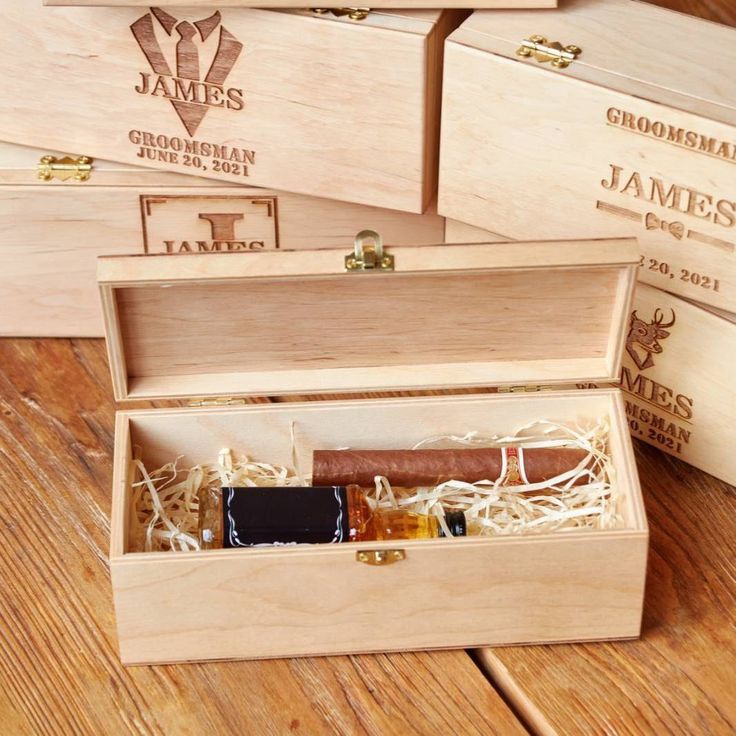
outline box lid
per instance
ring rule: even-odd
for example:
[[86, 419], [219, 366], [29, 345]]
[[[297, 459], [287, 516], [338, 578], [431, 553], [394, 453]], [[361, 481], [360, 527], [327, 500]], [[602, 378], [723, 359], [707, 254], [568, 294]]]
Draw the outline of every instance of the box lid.
[[568, 0], [557, 10], [476, 12], [449, 37], [449, 41], [473, 47], [528, 64], [538, 64], [537, 56], [520, 57], [517, 53], [523, 41], [539, 34], [550, 43], [559, 42], [563, 47], [576, 46], [582, 51], [569, 66], [558, 70], [549, 63], [539, 64], [539, 69], [586, 81], [731, 124], [736, 124], [736, 93], [732, 72], [736, 64], [736, 29], [634, 0]]
[[177, 256], [101, 257], [97, 263], [114, 391], [117, 400], [448, 388], [615, 381], [619, 373], [623, 343], [639, 258], [636, 239], [598, 240], [389, 247], [384, 254], [393, 257], [393, 271], [345, 271], [351, 251], [329, 250], [271, 251]]
[[[0, 141], [0, 185], [37, 185], [41, 186], [60, 185], [101, 186], [196, 186], [200, 187], [223, 186], [221, 182], [186, 175], [91, 158], [82, 154], [41, 149]], [[61, 163], [64, 167], [55, 172], [47, 179], [40, 177], [45, 168], [41, 160], [50, 156], [54, 161], [49, 163]], [[74, 166], [81, 157], [90, 159], [85, 169], [79, 169], [88, 175], [81, 180], [76, 180]]]

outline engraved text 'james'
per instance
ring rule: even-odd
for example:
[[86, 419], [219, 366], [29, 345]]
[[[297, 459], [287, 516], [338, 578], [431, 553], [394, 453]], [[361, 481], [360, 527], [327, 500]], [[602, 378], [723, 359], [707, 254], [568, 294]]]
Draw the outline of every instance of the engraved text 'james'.
[[608, 178], [601, 180], [601, 185], [605, 190], [614, 191], [641, 200], [727, 228], [736, 227], [736, 201], [715, 196], [678, 183], [668, 182], [661, 178], [653, 176], [647, 176], [637, 171], [630, 171], [611, 163]]
[[147, 59], [153, 72], [141, 72], [135, 91], [140, 94], [162, 97], [169, 100], [190, 136], [195, 134], [209, 108], [223, 108], [231, 110], [242, 110], [244, 106], [244, 94], [242, 89], [223, 86], [244, 47], [223, 24], [219, 10], [206, 18], [192, 22], [178, 19], [159, 8], [154, 7], [131, 25], [131, 31]]
[[173, 194], [145, 194], [140, 196], [143, 229], [144, 249], [145, 253], [177, 253], [237, 251], [275, 249], [279, 247], [278, 236], [278, 197], [267, 195], [189, 195]]

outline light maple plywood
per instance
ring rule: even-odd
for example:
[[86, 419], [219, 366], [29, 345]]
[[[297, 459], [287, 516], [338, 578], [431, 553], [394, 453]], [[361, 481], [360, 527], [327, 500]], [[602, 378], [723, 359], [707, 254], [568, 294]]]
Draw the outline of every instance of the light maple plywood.
[[736, 459], [733, 452], [733, 423], [736, 410], [736, 388], [734, 384], [734, 365], [736, 361], [736, 324], [665, 292], [646, 285], [638, 289], [627, 337], [621, 384], [632, 435], [732, 484], [736, 483]]
[[305, 11], [271, 11], [237, 8], [210, 15], [201, 10], [179, 10], [177, 16], [156, 8], [43, 8], [37, 3], [6, 3], [3, 11], [9, 59], [35, 58], [21, 73], [3, 75], [0, 94], [15, 101], [16, 112], [0, 119], [0, 139], [46, 147], [81, 149], [89, 156], [225, 180], [230, 184], [246, 184], [419, 213], [425, 211], [436, 191], [435, 167], [431, 165], [438, 144], [436, 115], [439, 80], [432, 78], [445, 33], [465, 16], [462, 11], [430, 11], [376, 12], [360, 22]]
[[348, 253], [356, 233], [367, 228], [379, 231], [390, 243], [434, 243], [442, 240], [443, 220], [431, 210], [421, 215], [251, 187], [232, 187], [216, 181], [97, 161], [88, 182], [39, 182], [35, 166], [43, 151], [0, 143], [0, 335], [37, 336], [102, 336], [104, 332], [95, 275], [97, 257], [101, 255], [148, 254], [285, 249], [339, 248]]
[[[290, 464], [292, 422], [301, 459], [307, 461], [314, 447], [376, 445], [408, 446], [427, 435], [463, 432], [473, 428], [481, 432], [509, 431], [533, 418], [552, 417], [566, 422], [608, 416], [611, 423], [611, 457], [616, 469], [617, 491], [624, 526], [616, 530], [511, 538], [444, 540], [401, 543], [408, 556], [402, 563], [379, 569], [361, 565], [354, 560], [357, 547], [392, 548], [397, 543], [353, 544], [305, 548], [233, 550], [198, 553], [118, 553], [126, 544], [119, 536], [112, 541], [112, 574], [122, 661], [130, 664], [220, 658], [258, 657], [466, 646], [480, 644], [635, 637], [639, 632], [647, 540], [645, 517], [619, 392], [604, 390], [587, 392], [555, 392], [533, 397], [495, 395], [333, 402], [219, 409], [148, 410], [124, 412], [117, 426], [142, 448], [149, 463], [184, 452], [187, 462], [203, 462], [214, 447], [242, 447], [254, 457]], [[127, 513], [130, 481], [124, 453], [116, 456], [113, 515]], [[195, 591], [208, 604], [180, 611], [171, 622], [172, 604]], [[433, 607], [428, 610], [424, 601], [427, 590], [432, 590]], [[389, 616], [392, 626], [376, 627], [375, 622]], [[118, 521], [115, 533], [125, 534]]]
[[[229, 0], [186, 0], [187, 7], [207, 9], [214, 9], [232, 7], [288, 8], [293, 7], [293, 0]], [[457, 0], [450, 2], [444, 0], [444, 4], [440, 5], [440, 0], [377, 0], [377, 4], [371, 2], [371, 8], [399, 8], [416, 9], [461, 7], [461, 3]], [[474, 0], [478, 8], [550, 8], [557, 7], [557, 0]], [[142, 0], [43, 0], [43, 4], [49, 6], [105, 6], [109, 7], [130, 6], [146, 6], [150, 4]], [[181, 0], [159, 0], [158, 7], [181, 7]]]
[[[625, 393], [625, 406], [632, 435], [666, 452], [731, 483], [736, 482], [736, 463], [733, 456], [731, 437], [736, 398], [733, 379], [733, 366], [736, 359], [736, 321], [734, 315], [688, 301], [645, 284], [638, 284], [630, 316], [623, 323], [625, 343], [620, 379], [620, 385]], [[493, 233], [448, 219], [446, 226], [447, 242], [468, 241], [485, 241], [495, 237]]]
[[[622, 319], [630, 304], [634, 267], [629, 259], [636, 244], [627, 241], [567, 244], [475, 245], [391, 247], [396, 264], [394, 273], [345, 273], [343, 255], [325, 251], [250, 253], [236, 259], [232, 255], [101, 259], [99, 269], [117, 398], [214, 394], [258, 394], [489, 385], [550, 381], [601, 380], [617, 375], [622, 343]], [[213, 335], [228, 348], [211, 353]], [[580, 260], [590, 266], [563, 265]], [[608, 261], [614, 253], [619, 263]]]
[[[736, 162], [736, 99], [723, 75], [728, 63], [708, 75], [696, 74], [696, 61], [723, 47], [732, 55], [736, 31], [627, 0], [599, 3], [589, 0], [574, 0], [556, 14], [543, 11], [533, 19], [524, 12], [476, 13], [450, 37], [446, 48], [439, 198], [439, 212], [448, 217], [520, 240], [539, 237], [633, 235], [641, 240], [641, 278], [653, 286], [736, 312], [736, 192], [733, 187]], [[522, 39], [534, 32], [583, 47], [583, 53], [569, 68], [558, 70], [514, 55]], [[686, 44], [687, 56], [676, 50]]]
[[[86, 181], [77, 182], [72, 178], [63, 181], [55, 178], [48, 182], [40, 180], [38, 166], [42, 157], [51, 156], [57, 159], [70, 158], [75, 160], [80, 156], [85, 156], [84, 150], [76, 152], [40, 149], [29, 146], [0, 141], [0, 185], [38, 185], [48, 188], [77, 188], [81, 191], [97, 185], [114, 186], [192, 186], [191, 176], [98, 159], [92, 159], [90, 175]], [[202, 178], [197, 183], [197, 187], [222, 186], [219, 182]]]
[[[736, 52], [733, 47], [734, 30], [730, 27], [668, 10], [640, 0], [568, 0], [557, 10], [529, 11], [475, 12], [453, 36], [452, 41], [517, 60], [517, 52], [522, 40], [538, 32], [549, 40], [578, 46], [582, 51], [570, 66], [560, 70], [563, 76], [585, 81], [727, 123], [736, 124], [736, 108], [727, 68], [736, 62]], [[699, 74], [699, 69], [711, 66], [713, 48], [723, 48], [722, 63], [708, 75]], [[540, 64], [532, 57], [521, 62], [555, 73], [548, 63]], [[683, 55], [677, 43], [687, 41], [687, 56]]]
[[[586, 285], [572, 298], [560, 301], [554, 310], [543, 311], [535, 302], [541, 290], [564, 291], [571, 277], [564, 271], [534, 278], [526, 272], [485, 274], [470, 278], [464, 273], [345, 280], [301, 279], [296, 283], [237, 283], [219, 285], [216, 290], [207, 282], [154, 290], [132, 287], [116, 291], [129, 374], [133, 376], [234, 372], [245, 367], [257, 371], [338, 366], [400, 365], [456, 362], [525, 361], [537, 359], [543, 354], [551, 360], [606, 356], [610, 331], [610, 304], [619, 274], [612, 270], [581, 270], [577, 275]], [[461, 291], [470, 307], [461, 315], [453, 308]], [[171, 333], [171, 324], [186, 322], [187, 338]], [[227, 349], [208, 356], [214, 334]], [[540, 330], [537, 339], [513, 339]], [[298, 328], [294, 329], [295, 311], [300, 313]], [[183, 355], [182, 342], [186, 344], [190, 356]], [[370, 329], [378, 321], [383, 329]], [[529, 303], [527, 310], [515, 305]]]

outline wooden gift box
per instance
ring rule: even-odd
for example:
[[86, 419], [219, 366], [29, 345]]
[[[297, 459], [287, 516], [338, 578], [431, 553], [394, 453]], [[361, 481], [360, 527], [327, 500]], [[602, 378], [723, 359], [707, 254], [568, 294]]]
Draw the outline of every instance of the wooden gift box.
[[[624, 392], [624, 404], [632, 435], [684, 461], [732, 484], [736, 484], [736, 458], [733, 451], [732, 426], [736, 409], [736, 385], [733, 380], [736, 351], [736, 315], [690, 301], [640, 282], [637, 288], [627, 328], [619, 385]], [[504, 240], [495, 234], [447, 219], [446, 226], [446, 243]]]
[[[0, 335], [98, 337], [104, 334], [95, 275], [98, 255], [178, 253], [223, 250], [342, 247], [364, 228], [378, 229], [397, 244], [434, 243], [442, 240], [443, 220], [431, 210], [421, 215], [243, 186], [235, 187], [219, 181], [98, 160], [77, 166], [78, 157], [0, 142]], [[39, 160], [51, 154], [57, 161], [39, 169]], [[53, 178], [40, 180], [40, 173]]]
[[457, 11], [372, 12], [360, 20], [302, 10], [225, 9], [221, 13], [195, 9], [168, 11], [158, 8], [45, 8], [35, 1], [4, 4], [5, 56], [16, 64], [0, 81], [2, 97], [12, 102], [15, 114], [0, 118], [0, 139], [47, 148], [83, 150], [89, 156], [287, 191], [419, 213], [425, 210], [436, 194], [442, 49], [445, 36], [468, 13]]
[[438, 212], [444, 216], [520, 240], [542, 237], [638, 236], [641, 246], [640, 278], [651, 285], [731, 311], [736, 311], [736, 91], [731, 70], [736, 66], [736, 30], [632, 0], [569, 0], [557, 11], [475, 12], [448, 40], [446, 46]]
[[[217, 10], [216, 9], [231, 7], [288, 8], [293, 6], [293, 0], [186, 0], [186, 7]], [[464, 7], [468, 4], [456, 0], [379, 0], [371, 3], [371, 8], [410, 8], [418, 9]], [[557, 8], [557, 0], [473, 0], [477, 8]], [[43, 5], [54, 6], [149, 6], [151, 0], [43, 0]], [[331, 12], [338, 15], [346, 15], [364, 12], [368, 8], [355, 8], [343, 7], [331, 9], [320, 9], [323, 13]], [[157, 7], [180, 7], [183, 0], [159, 0]]]
[[[128, 664], [228, 658], [268, 657], [637, 637], [640, 630], [648, 532], [621, 394], [617, 389], [532, 391], [534, 387], [581, 381], [607, 381], [617, 377], [636, 271], [636, 244], [631, 240], [598, 241], [393, 247], [382, 254], [394, 257], [394, 271], [345, 271], [345, 254], [333, 251], [254, 252], [243, 255], [100, 258], [99, 273], [115, 398], [122, 401], [206, 397], [214, 404], [232, 403], [237, 396], [526, 386], [521, 392], [310, 401], [124, 410], [116, 417], [110, 561], [121, 657]], [[435, 434], [512, 432], [534, 419], [574, 422], [607, 416], [622, 528], [509, 537], [365, 543], [191, 552], [133, 552], [128, 546], [132, 447], [141, 446], [145, 463], [152, 468], [183, 454], [182, 466], [212, 460], [224, 446], [266, 462], [292, 465], [292, 425], [301, 469], [310, 473], [312, 449], [328, 447], [404, 448]], [[356, 551], [400, 549], [405, 559], [388, 566], [368, 566], [357, 560]]]

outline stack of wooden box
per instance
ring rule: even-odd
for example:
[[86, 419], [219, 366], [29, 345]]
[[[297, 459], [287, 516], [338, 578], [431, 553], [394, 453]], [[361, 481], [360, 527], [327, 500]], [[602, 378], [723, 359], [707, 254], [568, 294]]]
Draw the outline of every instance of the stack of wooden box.
[[[736, 60], [736, 31], [630, 0], [508, 0], [485, 0], [483, 10], [425, 9], [445, 2], [404, 2], [406, 10], [359, 9], [252, 9], [242, 0], [188, 2], [186, 9], [126, 0], [4, 0], [5, 56], [14, 66], [0, 84], [7, 109], [0, 119], [0, 335], [107, 336], [116, 400], [202, 398], [225, 406], [243, 396], [441, 388], [503, 388], [512, 393], [244, 407], [227, 406], [120, 412], [117, 424], [111, 559], [122, 656], [127, 663], [626, 637], [639, 632], [646, 558], [646, 523], [628, 432], [727, 480], [736, 482], [728, 432], [736, 407], [730, 363], [736, 349], [736, 94], [729, 74]], [[613, 460], [622, 489], [621, 530], [519, 540], [498, 539], [423, 546], [379, 581], [345, 549], [142, 556], [128, 549], [131, 447], [142, 443], [159, 460], [241, 444], [281, 462], [291, 459], [290, 428], [296, 417], [315, 439], [348, 446], [369, 432], [408, 447], [428, 434], [456, 433], [493, 415], [521, 424], [551, 414], [568, 421], [589, 410], [610, 415]], [[368, 599], [394, 623], [380, 632], [360, 608]], [[209, 595], [209, 604], [182, 611], [177, 602]], [[343, 591], [331, 608], [325, 604], [325, 586]], [[420, 598], [430, 588], [436, 614], [423, 610]], [[381, 240], [352, 240], [364, 230], [380, 232]], [[103, 305], [98, 307], [97, 256]]]

